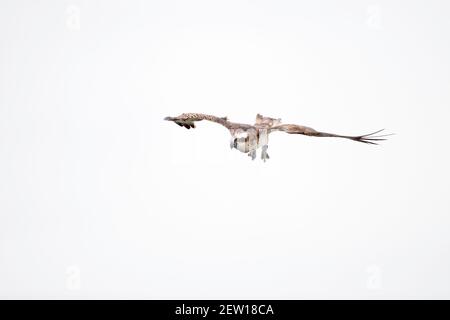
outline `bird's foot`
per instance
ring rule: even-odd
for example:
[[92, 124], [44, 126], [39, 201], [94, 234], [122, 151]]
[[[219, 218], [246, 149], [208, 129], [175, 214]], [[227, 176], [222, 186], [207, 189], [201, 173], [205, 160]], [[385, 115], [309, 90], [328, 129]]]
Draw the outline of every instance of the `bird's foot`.
[[267, 145], [262, 147], [261, 158], [264, 162], [268, 159], [270, 159], [270, 158], [267, 152], [268, 147]]
[[256, 156], [256, 150], [254, 150], [250, 152], [249, 151], [248, 156], [252, 158], [252, 160], [255, 160]]

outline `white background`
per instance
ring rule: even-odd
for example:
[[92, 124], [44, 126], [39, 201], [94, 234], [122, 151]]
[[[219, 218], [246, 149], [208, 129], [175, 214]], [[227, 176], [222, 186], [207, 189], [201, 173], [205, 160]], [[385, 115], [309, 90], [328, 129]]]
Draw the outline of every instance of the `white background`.
[[[446, 1], [96, 1], [0, 1], [0, 298], [285, 298], [450, 298], [449, 110], [450, 104], [450, 4]], [[227, 130], [213, 123], [198, 123], [198, 129], [188, 131], [162, 119], [184, 112], [201, 112], [228, 117], [233, 121], [253, 123], [256, 113], [340, 134], [361, 134], [384, 128], [397, 134], [378, 147], [344, 140], [273, 134], [269, 145], [270, 161], [250, 160], [246, 155], [230, 149]]]

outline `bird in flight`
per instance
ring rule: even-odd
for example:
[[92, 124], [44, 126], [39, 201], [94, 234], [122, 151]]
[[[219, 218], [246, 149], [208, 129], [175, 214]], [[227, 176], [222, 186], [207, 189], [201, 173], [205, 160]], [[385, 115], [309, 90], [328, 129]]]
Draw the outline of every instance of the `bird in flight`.
[[197, 113], [184, 113], [175, 117], [167, 117], [163, 120], [171, 121], [187, 129], [195, 128], [195, 122], [205, 120], [220, 124], [229, 130], [231, 135], [230, 146], [231, 149], [235, 148], [241, 152], [246, 153], [250, 156], [253, 161], [256, 157], [256, 151], [261, 147], [261, 159], [265, 162], [269, 157], [267, 152], [268, 146], [268, 137], [270, 133], [278, 131], [284, 132], [290, 134], [299, 134], [316, 137], [330, 137], [343, 138], [369, 144], [378, 144], [379, 141], [383, 141], [390, 134], [378, 135], [384, 129], [368, 134], [357, 136], [353, 136], [341, 135], [317, 131], [309, 127], [293, 124], [281, 124], [281, 119], [267, 117], [257, 114], [255, 125], [237, 123], [228, 121], [227, 117], [217, 117], [212, 115]]

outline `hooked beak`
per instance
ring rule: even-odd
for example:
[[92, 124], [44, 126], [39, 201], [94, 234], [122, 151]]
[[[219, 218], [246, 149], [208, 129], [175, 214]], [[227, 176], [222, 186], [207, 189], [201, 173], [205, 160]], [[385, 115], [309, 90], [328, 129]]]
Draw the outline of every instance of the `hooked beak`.
[[235, 147], [236, 143], [236, 139], [232, 139], [230, 142], [230, 149], [233, 149]]
[[232, 140], [231, 139], [230, 145], [230, 149], [237, 148], [237, 140], [236, 138]]
[[173, 118], [168, 116], [164, 118], [164, 120], [169, 121], [173, 120]]

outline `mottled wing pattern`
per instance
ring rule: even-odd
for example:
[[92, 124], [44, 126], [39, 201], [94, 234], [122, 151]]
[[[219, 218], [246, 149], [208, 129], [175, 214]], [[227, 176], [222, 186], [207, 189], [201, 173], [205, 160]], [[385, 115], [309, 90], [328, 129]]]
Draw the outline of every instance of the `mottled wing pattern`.
[[217, 123], [222, 125], [229, 129], [232, 124], [227, 119], [227, 117], [218, 117], [211, 115], [204, 114], [198, 113], [184, 113], [176, 117], [166, 117], [165, 120], [175, 122], [177, 125], [182, 126], [188, 129], [196, 127], [194, 122], [199, 121], [205, 120]]

